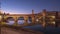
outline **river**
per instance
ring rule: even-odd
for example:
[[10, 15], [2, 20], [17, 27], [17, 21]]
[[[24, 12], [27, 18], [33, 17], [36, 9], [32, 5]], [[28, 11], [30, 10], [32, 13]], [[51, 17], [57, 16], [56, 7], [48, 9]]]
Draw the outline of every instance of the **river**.
[[[45, 28], [40, 25], [35, 25], [31, 26], [26, 26], [22, 28], [26, 28], [36, 31], [40, 31], [45, 33], [46, 34], [60, 34], [60, 28], [58, 27], [50, 27], [52, 26], [45, 27]], [[13, 25], [14, 23], [13, 22], [15, 21], [9, 21], [11, 22], [7, 24], [9, 25]], [[23, 21], [19, 21], [22, 22], [18, 24], [23, 24]]]

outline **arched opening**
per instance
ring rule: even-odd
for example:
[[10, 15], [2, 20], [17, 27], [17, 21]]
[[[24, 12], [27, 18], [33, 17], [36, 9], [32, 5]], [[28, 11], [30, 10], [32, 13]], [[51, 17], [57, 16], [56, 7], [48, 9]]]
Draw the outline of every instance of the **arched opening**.
[[14, 23], [14, 21], [13, 17], [8, 17], [6, 20], [6, 24], [11, 25], [15, 24]]
[[18, 20], [18, 24], [24, 24], [24, 17], [19, 17]]
[[32, 17], [28, 17], [28, 23], [32, 23]]

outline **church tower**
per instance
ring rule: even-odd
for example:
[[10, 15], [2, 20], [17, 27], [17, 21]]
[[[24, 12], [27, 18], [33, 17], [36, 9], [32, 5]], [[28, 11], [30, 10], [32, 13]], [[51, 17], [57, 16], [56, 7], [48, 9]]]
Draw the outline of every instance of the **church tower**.
[[32, 22], [34, 25], [35, 21], [34, 23], [35, 19], [34, 14], [34, 10], [32, 10]]

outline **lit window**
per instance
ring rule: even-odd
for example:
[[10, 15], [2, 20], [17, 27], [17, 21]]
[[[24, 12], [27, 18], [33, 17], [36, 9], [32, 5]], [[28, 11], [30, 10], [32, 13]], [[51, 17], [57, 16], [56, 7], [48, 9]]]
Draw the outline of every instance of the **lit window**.
[[50, 16], [53, 18], [55, 18], [55, 16]]
[[55, 21], [51, 22], [54, 24], [55, 24]]

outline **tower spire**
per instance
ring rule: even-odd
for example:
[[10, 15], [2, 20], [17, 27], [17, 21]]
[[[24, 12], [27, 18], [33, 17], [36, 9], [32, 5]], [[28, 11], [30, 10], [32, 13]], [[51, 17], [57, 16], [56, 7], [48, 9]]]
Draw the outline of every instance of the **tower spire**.
[[34, 14], [34, 10], [32, 8], [32, 14]]

